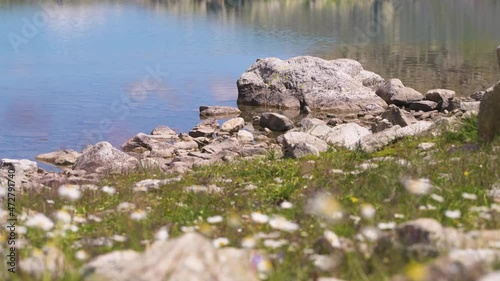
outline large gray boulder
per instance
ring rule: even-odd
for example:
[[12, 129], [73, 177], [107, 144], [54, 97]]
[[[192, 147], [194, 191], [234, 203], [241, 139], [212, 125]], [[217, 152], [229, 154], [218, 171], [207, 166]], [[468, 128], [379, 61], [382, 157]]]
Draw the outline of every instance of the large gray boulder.
[[422, 94], [412, 88], [404, 86], [402, 82], [398, 79], [390, 79], [380, 86], [376, 92], [376, 94], [389, 104], [394, 104], [398, 106], [407, 106], [413, 102], [422, 100], [424, 97]]
[[132, 157], [125, 153], [115, 148], [110, 143], [102, 141], [85, 150], [79, 158], [78, 158], [73, 166], [73, 169], [78, 170], [84, 170], [90, 173], [97, 172], [97, 173], [120, 172], [131, 170], [136, 168], [139, 162], [136, 158]]
[[386, 103], [376, 95], [370, 87], [377, 87], [383, 80], [380, 76], [372, 72], [365, 71], [359, 62], [348, 59], [340, 59], [328, 61], [320, 58], [308, 56], [300, 56], [285, 61], [275, 58], [259, 59], [246, 70], [237, 82], [238, 92], [238, 104], [270, 106], [274, 107], [303, 109], [307, 106], [312, 109], [348, 111], [379, 111], [386, 107]]
[[492, 141], [495, 137], [500, 135], [500, 81], [493, 87], [493, 91], [488, 92], [484, 95], [482, 100], [480, 104], [480, 108], [478, 116], [478, 126], [479, 134], [481, 138], [487, 141]]
[[240, 280], [245, 281], [257, 281], [256, 271], [252, 269], [252, 255], [250, 251], [232, 248], [225, 248], [219, 249], [215, 248], [210, 241], [199, 234], [189, 233], [178, 238], [167, 241], [157, 241], [142, 254], [131, 251], [124, 251], [112, 252], [98, 257], [85, 265], [82, 269], [85, 281], [168, 281], [211, 281], [215, 280], [222, 281]]

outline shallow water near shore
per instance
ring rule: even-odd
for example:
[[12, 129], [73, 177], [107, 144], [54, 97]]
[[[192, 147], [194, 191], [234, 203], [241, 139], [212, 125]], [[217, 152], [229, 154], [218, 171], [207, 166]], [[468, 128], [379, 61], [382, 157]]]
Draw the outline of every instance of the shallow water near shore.
[[187, 131], [199, 122], [198, 109], [200, 105], [236, 105], [236, 80], [256, 58], [273, 56], [285, 59], [300, 55], [313, 55], [328, 59], [347, 57], [360, 61], [365, 68], [388, 78], [400, 78], [405, 84], [423, 92], [432, 88], [450, 88], [463, 97], [492, 85], [500, 77], [495, 56], [495, 48], [500, 42], [500, 1], [439, 0], [395, 1], [118, 1], [76, 1], [68, 2], [0, 1], [0, 137], [0, 157], [33, 159], [39, 154], [66, 148], [81, 150], [83, 146], [106, 140], [117, 146], [139, 132], [149, 133], [156, 125], [166, 125], [179, 131]]

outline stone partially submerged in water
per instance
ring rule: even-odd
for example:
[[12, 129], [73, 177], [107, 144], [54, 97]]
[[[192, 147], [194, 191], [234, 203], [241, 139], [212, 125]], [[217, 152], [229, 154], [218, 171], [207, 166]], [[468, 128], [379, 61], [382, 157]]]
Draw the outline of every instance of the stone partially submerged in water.
[[373, 89], [383, 82], [382, 78], [375, 73], [364, 70], [360, 63], [354, 60], [346, 59], [340, 59], [328, 61], [320, 58], [308, 56], [300, 56], [285, 61], [275, 58], [259, 59], [241, 76], [237, 83], [238, 89], [238, 104], [251, 105], [259, 105], [286, 108], [304, 109], [307, 105], [310, 109], [323, 110], [354, 111], [380, 111], [388, 105], [381, 98], [376, 95]]

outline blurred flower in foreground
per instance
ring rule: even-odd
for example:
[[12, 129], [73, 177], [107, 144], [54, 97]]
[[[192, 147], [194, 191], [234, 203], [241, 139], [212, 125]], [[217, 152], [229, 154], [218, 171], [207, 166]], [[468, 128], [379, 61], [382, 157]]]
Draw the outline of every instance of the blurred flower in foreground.
[[229, 244], [229, 240], [228, 239], [224, 237], [220, 237], [213, 240], [212, 243], [215, 248], [220, 248], [228, 245]]
[[139, 221], [143, 219], [147, 216], [147, 212], [143, 210], [139, 209], [131, 213], [130, 217], [132, 220]]
[[89, 256], [84, 250], [80, 250], [75, 253], [75, 258], [81, 261], [87, 260], [89, 257]]
[[218, 216], [208, 217], [207, 220], [208, 223], [213, 224], [219, 223], [223, 221], [223, 217], [219, 215]]
[[269, 218], [267, 215], [257, 212], [253, 212], [251, 215], [252, 221], [263, 224], [268, 222]]
[[155, 240], [161, 241], [165, 241], [168, 240], [169, 236], [168, 230], [167, 227], [162, 227], [156, 232], [155, 236]]
[[28, 219], [25, 224], [26, 226], [31, 227], [39, 228], [45, 231], [47, 231], [51, 230], [54, 226], [54, 222], [44, 215], [45, 214], [38, 213]]
[[295, 223], [291, 222], [284, 218], [280, 216], [274, 216], [269, 222], [269, 224], [272, 228], [280, 230], [289, 232], [293, 232], [297, 230], [299, 226]]
[[423, 264], [417, 263], [411, 263], [406, 267], [405, 272], [407, 277], [412, 281], [420, 281], [427, 280], [428, 272], [427, 268]]
[[374, 205], [368, 204], [362, 204], [361, 207], [361, 215], [366, 219], [370, 219], [370, 220], [374, 218], [376, 211], [376, 209], [372, 206]]
[[254, 248], [256, 246], [256, 242], [258, 242], [252, 236], [248, 236], [248, 237], [243, 238], [241, 242], [241, 246], [244, 248]]
[[58, 192], [59, 196], [65, 199], [67, 199], [71, 201], [75, 201], [79, 199], [81, 197], [81, 193], [77, 185], [63, 185], [59, 187]]
[[461, 211], [459, 210], [449, 210], [445, 211], [445, 216], [451, 219], [457, 219], [461, 217]]
[[332, 195], [324, 193], [320, 193], [310, 200], [307, 205], [307, 211], [311, 214], [324, 217], [331, 220], [337, 220], [342, 219], [343, 215], [341, 211], [341, 206], [339, 203]]
[[108, 195], [112, 195], [116, 193], [116, 188], [109, 186], [104, 186], [103, 188], [102, 186], [102, 191], [108, 194]]
[[405, 178], [400, 181], [403, 185], [410, 193], [420, 195], [426, 194], [430, 192], [433, 186], [432, 187], [431, 181], [427, 178], [411, 179], [413, 178]]

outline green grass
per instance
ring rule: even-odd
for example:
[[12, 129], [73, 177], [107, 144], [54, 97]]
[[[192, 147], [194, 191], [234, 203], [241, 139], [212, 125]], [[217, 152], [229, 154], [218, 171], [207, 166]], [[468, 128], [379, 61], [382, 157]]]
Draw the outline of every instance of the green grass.
[[[145, 192], [132, 192], [134, 182], [149, 178], [165, 178], [160, 172], [137, 171], [126, 175], [112, 176], [104, 180], [99, 186], [110, 185], [116, 187], [118, 194], [108, 195], [100, 191], [85, 190], [81, 199], [73, 203], [62, 201], [54, 190], [18, 195], [17, 210], [33, 210], [50, 215], [67, 205], [73, 206], [72, 215], [87, 218], [87, 223], [78, 224], [78, 232], [68, 232], [65, 238], [47, 238], [45, 232], [30, 228], [24, 237], [30, 244], [20, 250], [21, 256], [28, 256], [33, 249], [42, 247], [48, 243], [54, 244], [63, 251], [72, 268], [77, 269], [85, 262], [75, 259], [75, 250], [82, 249], [92, 257], [115, 250], [125, 249], [144, 250], [160, 227], [167, 226], [171, 237], [180, 236], [184, 226], [196, 226], [207, 238], [228, 237], [231, 246], [240, 247], [242, 238], [272, 231], [269, 225], [254, 223], [247, 217], [253, 212], [282, 216], [299, 225], [299, 230], [292, 233], [282, 232], [280, 239], [286, 239], [288, 244], [278, 249], [268, 249], [257, 243], [267, 254], [281, 257], [273, 260], [273, 269], [268, 280], [310, 280], [316, 276], [332, 276], [348, 280], [387, 280], [393, 275], [402, 272], [413, 260], [400, 252], [366, 253], [359, 243], [353, 242], [353, 251], [345, 253], [338, 266], [325, 273], [314, 266], [311, 260], [311, 253], [328, 251], [318, 240], [326, 230], [331, 230], [339, 236], [351, 239], [364, 227], [375, 226], [380, 222], [393, 222], [400, 223], [422, 217], [434, 218], [446, 226], [469, 229], [492, 229], [500, 227], [499, 213], [494, 213], [492, 220], [485, 220], [470, 210], [471, 206], [488, 206], [492, 204], [485, 191], [500, 178], [499, 140], [491, 144], [479, 144], [475, 119], [466, 119], [456, 132], [444, 132], [439, 136], [427, 135], [403, 139], [373, 154], [342, 149], [331, 150], [318, 156], [299, 159], [280, 159], [273, 153], [261, 158], [217, 164], [197, 169], [192, 173], [183, 176], [182, 180]], [[334, 222], [310, 214], [308, 201], [317, 194], [328, 192], [341, 204], [344, 217], [341, 221]], [[444, 197], [443, 203], [434, 201], [429, 195], [415, 196], [406, 191], [401, 181], [405, 177], [428, 178], [436, 188], [431, 192]], [[116, 212], [116, 207], [122, 202], [129, 202], [149, 213], [143, 221], [130, 220], [130, 212]], [[206, 194], [184, 192], [183, 188], [192, 185], [205, 185], [214, 184], [225, 189], [220, 193]], [[360, 216], [361, 204], [372, 204], [377, 210], [374, 220], [361, 219], [357, 225], [349, 216]], [[127, 236], [127, 241], [98, 246], [88, 242], [100, 238], [111, 238], [115, 235]], [[393, 157], [377, 162], [378, 166], [364, 171], [358, 167], [374, 157]], [[437, 143], [432, 151], [423, 152], [416, 147], [423, 141]], [[461, 210], [461, 219], [450, 219], [444, 216], [445, 210]], [[224, 216], [223, 223], [209, 225], [205, 219], [216, 215]], [[80, 280], [76, 271], [69, 271], [62, 280]], [[463, 192], [477, 195], [477, 200], [471, 201], [462, 199]], [[292, 209], [284, 209], [279, 206], [284, 200], [293, 203]], [[436, 210], [422, 210], [420, 206], [433, 205]], [[88, 219], [91, 214], [103, 220], [98, 222]], [[25, 276], [17, 275], [13, 280], [30, 280]], [[409, 165], [398, 165], [399, 158], [407, 161]], [[250, 190], [244, 188], [251, 184], [258, 188]], [[345, 173], [334, 173], [333, 169], [340, 169]], [[403, 215], [404, 219], [394, 218], [395, 214]], [[237, 224], [227, 218], [237, 218]], [[49, 198], [55, 204], [47, 204]]]

